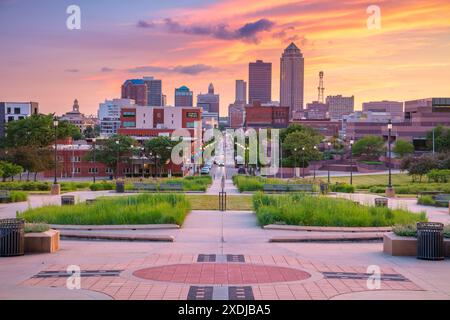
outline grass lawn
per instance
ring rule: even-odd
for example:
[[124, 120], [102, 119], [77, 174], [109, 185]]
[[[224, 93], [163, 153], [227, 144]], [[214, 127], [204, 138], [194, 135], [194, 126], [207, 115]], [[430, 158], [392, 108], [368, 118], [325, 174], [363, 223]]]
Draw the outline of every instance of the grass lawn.
[[260, 225], [264, 225], [276, 223], [282, 223], [290, 225], [313, 226], [359, 227], [376, 227], [412, 224], [419, 221], [427, 221], [425, 213], [416, 214], [403, 209], [392, 209], [384, 207], [365, 206], [346, 199], [337, 199], [320, 196], [313, 196], [297, 194], [293, 195], [274, 196], [258, 193], [253, 196], [253, 205]]
[[[353, 175], [353, 183], [360, 189], [368, 189], [368, 187], [375, 185], [387, 185], [388, 179], [388, 175], [382, 174], [384, 175]], [[406, 174], [392, 174], [392, 182], [394, 185], [409, 184], [412, 182], [411, 177]], [[332, 183], [339, 182], [345, 183], [349, 183], [350, 177], [346, 176], [347, 177], [331, 177], [330, 179]], [[321, 179], [327, 179], [326, 178]]]
[[[192, 210], [219, 210], [219, 199], [218, 195], [186, 195], [186, 197], [190, 203]], [[235, 211], [244, 210], [252, 210], [252, 196], [248, 196], [228, 195], [227, 198], [227, 210], [237, 210]]]
[[27, 222], [32, 223], [88, 225], [115, 225], [138, 224], [175, 224], [182, 225], [186, 216], [190, 210], [190, 203], [183, 194], [144, 194], [143, 195], [124, 197], [110, 197], [98, 198], [95, 203], [89, 205], [82, 203], [71, 206], [47, 206], [31, 209], [17, 215], [22, 218]]

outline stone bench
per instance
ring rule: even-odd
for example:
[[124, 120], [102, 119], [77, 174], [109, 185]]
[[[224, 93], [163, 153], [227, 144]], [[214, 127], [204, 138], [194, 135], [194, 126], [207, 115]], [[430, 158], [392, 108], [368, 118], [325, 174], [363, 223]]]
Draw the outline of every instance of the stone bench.
[[133, 186], [134, 189], [140, 191], [147, 191], [156, 192], [157, 190], [157, 186], [156, 184], [146, 183], [134, 183]]
[[10, 192], [7, 190], [0, 190], [0, 202], [9, 202], [11, 198]]
[[265, 184], [263, 187], [263, 191], [266, 192], [288, 192], [289, 190], [288, 185], [280, 184]]
[[66, 196], [61, 196], [61, 204], [62, 206], [67, 205], [74, 205], [75, 203], [75, 196], [73, 195], [64, 195]]
[[160, 184], [159, 190], [162, 191], [174, 191], [179, 192], [183, 191], [183, 185], [179, 183], [166, 183], [164, 184]]
[[440, 194], [436, 195], [432, 198], [435, 200], [438, 205], [443, 206], [448, 206], [449, 204], [450, 198], [450, 194]]

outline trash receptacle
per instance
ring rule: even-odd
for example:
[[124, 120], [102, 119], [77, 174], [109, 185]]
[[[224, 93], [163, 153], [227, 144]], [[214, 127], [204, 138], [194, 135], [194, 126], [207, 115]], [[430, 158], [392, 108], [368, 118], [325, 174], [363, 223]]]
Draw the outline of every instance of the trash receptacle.
[[67, 205], [74, 205], [75, 203], [75, 196], [71, 195], [64, 195], [66, 196], [61, 196], [61, 204], [62, 206]]
[[442, 223], [430, 222], [417, 222], [417, 258], [427, 260], [444, 260], [444, 238], [443, 229], [444, 225]]
[[125, 191], [125, 183], [122, 181], [117, 181], [116, 184], [116, 192], [119, 193], [124, 193]]
[[388, 199], [386, 198], [375, 198], [375, 206], [378, 207], [387, 207], [388, 205]]
[[0, 219], [0, 256], [3, 257], [24, 255], [24, 220], [20, 219]]
[[324, 183], [322, 183], [321, 182], [320, 187], [321, 194], [327, 194], [328, 192], [328, 184]]

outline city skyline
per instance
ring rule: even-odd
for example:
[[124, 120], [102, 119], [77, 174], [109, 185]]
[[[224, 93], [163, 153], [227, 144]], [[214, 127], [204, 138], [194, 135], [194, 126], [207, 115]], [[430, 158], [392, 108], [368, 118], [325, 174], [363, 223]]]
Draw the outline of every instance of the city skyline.
[[272, 63], [272, 98], [277, 101], [279, 96], [279, 58], [285, 47], [293, 40], [303, 53], [305, 60], [305, 104], [317, 99], [318, 71], [325, 71], [325, 95], [355, 96], [355, 109], [360, 109], [363, 102], [386, 100], [402, 101], [425, 97], [448, 95], [448, 80], [450, 76], [450, 28], [445, 18], [450, 12], [450, 4], [444, 1], [380, 1], [382, 24], [380, 30], [369, 30], [366, 25], [368, 3], [356, 1], [345, 1], [337, 3], [327, 0], [311, 2], [275, 1], [262, 4], [252, 0], [236, 15], [236, 7], [240, 1], [202, 1], [196, 0], [161, 2], [135, 1], [132, 7], [114, 0], [104, 4], [78, 1], [82, 14], [81, 30], [67, 30], [66, 25], [68, 2], [41, 1], [39, 5], [19, 0], [0, 1], [0, 34], [4, 45], [0, 53], [0, 67], [3, 76], [0, 80], [0, 101], [38, 101], [41, 112], [63, 114], [69, 110], [75, 97], [79, 100], [81, 109], [85, 114], [95, 114], [100, 103], [107, 99], [120, 98], [120, 88], [125, 80], [150, 76], [162, 80], [163, 92], [168, 98], [168, 104], [173, 105], [173, 93], [175, 88], [186, 85], [197, 95], [204, 92], [210, 82], [214, 83], [216, 93], [221, 97], [221, 115], [227, 114], [227, 105], [235, 100], [235, 79], [248, 80], [248, 62], [259, 60]]

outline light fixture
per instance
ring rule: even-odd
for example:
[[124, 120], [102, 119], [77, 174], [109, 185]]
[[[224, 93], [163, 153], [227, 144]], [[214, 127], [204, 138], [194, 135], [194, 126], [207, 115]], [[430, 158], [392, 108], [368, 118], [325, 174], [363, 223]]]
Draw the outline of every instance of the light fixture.
[[353, 145], [354, 144], [354, 140], [350, 140], [350, 145]]
[[55, 118], [53, 121], [53, 126], [56, 127], [58, 126], [59, 121]]

